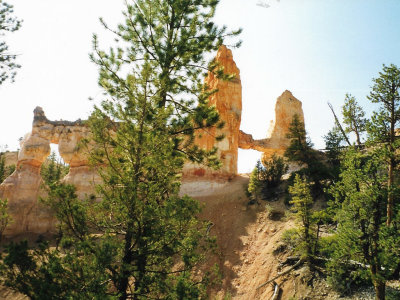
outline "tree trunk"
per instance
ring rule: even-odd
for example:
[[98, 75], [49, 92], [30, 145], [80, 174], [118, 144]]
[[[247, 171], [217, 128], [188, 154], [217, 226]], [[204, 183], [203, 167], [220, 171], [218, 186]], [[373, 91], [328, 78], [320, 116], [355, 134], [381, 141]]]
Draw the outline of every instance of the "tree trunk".
[[[390, 157], [389, 165], [388, 170], [388, 187], [389, 191], [387, 203], [387, 220], [386, 225], [389, 226], [391, 225], [393, 213], [393, 196], [392, 189], [394, 182], [394, 176], [393, 172], [395, 165], [394, 155], [395, 155], [394, 145], [395, 137], [395, 130], [396, 118], [395, 105], [394, 98], [391, 99], [391, 104], [390, 137], [389, 151]], [[395, 93], [395, 89], [393, 92]]]
[[387, 220], [386, 225], [389, 226], [391, 225], [393, 214], [393, 201], [394, 199], [392, 189], [394, 182], [394, 176], [393, 172], [394, 166], [395, 163], [393, 158], [391, 158], [390, 161], [388, 172], [388, 187], [389, 191], [387, 203]]
[[358, 146], [360, 147], [361, 146], [361, 142], [360, 135], [358, 131], [358, 130], [353, 131], [355, 132], [356, 136], [356, 141]]
[[373, 282], [376, 295], [375, 298], [377, 300], [385, 300], [385, 282], [380, 280], [374, 280], [374, 282]]
[[[126, 266], [130, 265], [133, 259], [133, 255], [131, 248], [133, 236], [132, 230], [128, 230], [128, 231], [125, 237], [125, 241], [124, 254], [122, 267], [120, 276], [117, 288], [118, 288], [119, 294], [120, 292], [119, 300], [126, 300], [128, 297], [127, 288], [128, 290], [130, 275], [131, 277], [131, 273], [129, 270]], [[132, 228], [133, 225], [132, 225], [128, 223], [130, 227], [127, 228]]]

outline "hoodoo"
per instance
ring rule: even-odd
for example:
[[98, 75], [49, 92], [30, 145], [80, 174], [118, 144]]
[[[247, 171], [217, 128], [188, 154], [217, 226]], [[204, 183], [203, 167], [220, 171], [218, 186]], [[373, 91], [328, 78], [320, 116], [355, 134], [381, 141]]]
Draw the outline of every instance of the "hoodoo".
[[267, 134], [267, 138], [259, 140], [254, 140], [251, 134], [247, 134], [241, 131], [240, 132], [239, 147], [243, 149], [252, 149], [263, 152], [263, 158], [267, 159], [275, 153], [282, 156], [286, 149], [290, 144], [290, 140], [286, 137], [289, 132], [289, 128], [294, 116], [297, 115], [300, 122], [304, 123], [304, 116], [301, 101], [294, 97], [290, 91], [286, 90], [276, 101], [275, 110], [275, 120], [271, 121]]
[[[184, 176], [194, 176], [231, 177], [237, 174], [238, 144], [239, 146], [239, 131], [241, 119], [242, 105], [242, 87], [240, 77], [240, 71], [234, 62], [232, 52], [224, 45], [220, 47], [215, 59], [223, 69], [225, 73], [235, 75], [234, 79], [230, 81], [222, 80], [210, 72], [206, 78], [205, 82], [211, 90], [219, 90], [209, 98], [209, 105], [215, 106], [219, 112], [220, 118], [226, 125], [221, 129], [211, 128], [198, 131], [195, 142], [201, 148], [210, 150], [214, 147], [218, 147], [218, 155], [222, 163], [222, 167], [217, 171], [211, 170], [199, 165], [190, 164], [186, 164], [184, 171]], [[222, 134], [226, 137], [221, 141], [216, 141], [215, 137]]]

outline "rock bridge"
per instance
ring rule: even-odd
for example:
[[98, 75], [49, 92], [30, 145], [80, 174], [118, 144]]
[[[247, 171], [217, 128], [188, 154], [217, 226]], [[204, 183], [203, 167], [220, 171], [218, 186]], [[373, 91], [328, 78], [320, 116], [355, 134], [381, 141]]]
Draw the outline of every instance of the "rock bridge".
[[[76, 186], [78, 196], [83, 197], [93, 192], [95, 184], [100, 182], [98, 175], [89, 165], [88, 158], [84, 150], [78, 147], [79, 141], [90, 136], [90, 130], [79, 120], [73, 122], [65, 121], [51, 121], [47, 119], [42, 108], [38, 107], [34, 110], [32, 131], [25, 136], [21, 143], [21, 150], [19, 151], [16, 170], [0, 186], [0, 198], [8, 199], [10, 213], [14, 221], [4, 234], [13, 235], [29, 232], [40, 234], [55, 230], [55, 221], [50, 211], [38, 201], [39, 196], [44, 196], [41, 188], [42, 180], [39, 169], [50, 153], [50, 144], [58, 144], [59, 154], [70, 167], [70, 171], [63, 180]], [[251, 134], [244, 133], [240, 129], [242, 106], [242, 88], [239, 70], [234, 62], [231, 50], [222, 45], [217, 54], [216, 59], [223, 67], [226, 73], [235, 74], [235, 79], [231, 81], [222, 81], [210, 73], [206, 79], [206, 83], [213, 89], [219, 91], [210, 97], [210, 105], [215, 105], [225, 125], [222, 129], [212, 129], [197, 133], [195, 142], [201, 147], [209, 150], [216, 146], [222, 163], [222, 168], [216, 172], [203, 166], [187, 163], [183, 170], [183, 178], [196, 180], [200, 178], [224, 180], [234, 177], [237, 173], [238, 148], [247, 149], [252, 149], [263, 152], [264, 158], [268, 158], [274, 153], [282, 154], [290, 143], [286, 137], [288, 129], [294, 115], [298, 115], [300, 120], [304, 122], [302, 103], [292, 95], [290, 91], [286, 91], [277, 99], [275, 107], [275, 121], [271, 121], [270, 127], [267, 133], [267, 138], [259, 140], [254, 140]], [[225, 137], [222, 141], [216, 141], [214, 137], [223, 133]]]

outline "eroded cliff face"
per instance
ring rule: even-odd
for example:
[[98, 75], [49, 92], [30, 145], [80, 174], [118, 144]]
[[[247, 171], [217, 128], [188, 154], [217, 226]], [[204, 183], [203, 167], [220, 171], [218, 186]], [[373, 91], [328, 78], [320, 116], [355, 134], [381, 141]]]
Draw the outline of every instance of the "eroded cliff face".
[[60, 155], [66, 163], [70, 165], [70, 172], [63, 180], [76, 186], [78, 195], [82, 198], [93, 192], [95, 183], [99, 181], [96, 171], [89, 167], [87, 151], [85, 147], [79, 147], [79, 142], [90, 135], [89, 129], [79, 120], [75, 122], [59, 121], [48, 121], [41, 107], [37, 107], [34, 111], [34, 120], [31, 132], [25, 136], [21, 143], [21, 149], [19, 153], [15, 172], [6, 179], [0, 186], [0, 198], [4, 198], [8, 199], [9, 211], [13, 219], [13, 221], [7, 229], [5, 235], [16, 235], [28, 232], [43, 234], [55, 230], [55, 221], [51, 212], [45, 206], [40, 203], [39, 198], [45, 196], [41, 186], [43, 181], [40, 175], [40, 168], [50, 153], [50, 143], [58, 144]]

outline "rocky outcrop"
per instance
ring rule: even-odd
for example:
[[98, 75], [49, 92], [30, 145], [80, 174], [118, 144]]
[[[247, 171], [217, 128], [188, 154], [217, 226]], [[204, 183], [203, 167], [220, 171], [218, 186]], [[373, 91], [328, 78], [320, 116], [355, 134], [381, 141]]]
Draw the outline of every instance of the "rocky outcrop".
[[268, 130], [266, 139], [256, 140], [253, 139], [252, 135], [240, 131], [239, 136], [239, 147], [243, 149], [252, 149], [263, 152], [263, 159], [268, 159], [275, 153], [279, 155], [282, 155], [290, 144], [290, 140], [286, 137], [289, 132], [289, 128], [294, 116], [297, 115], [300, 122], [304, 123], [304, 116], [301, 101], [294, 97], [290, 91], [286, 90], [276, 101], [275, 110], [275, 120], [271, 122]]
[[[189, 177], [208, 177], [222, 179], [235, 177], [237, 172], [238, 148], [256, 150], [263, 153], [263, 159], [267, 160], [275, 153], [279, 155], [283, 155], [290, 142], [287, 136], [294, 115], [298, 116], [300, 121], [304, 124], [304, 117], [301, 101], [294, 97], [290, 91], [286, 90], [277, 100], [275, 106], [275, 120], [271, 122], [265, 139], [255, 140], [252, 135], [239, 130], [240, 126], [242, 106], [242, 89], [240, 77], [240, 71], [237, 67], [233, 59], [232, 52], [225, 46], [221, 46], [216, 56], [216, 60], [224, 69], [225, 73], [234, 75], [235, 79], [231, 81], [225, 81], [216, 77], [213, 73], [209, 73], [206, 79], [206, 84], [212, 89], [216, 89], [219, 91], [210, 97], [209, 104], [215, 106], [219, 113], [221, 119], [225, 124], [224, 128], [219, 130], [215, 128], [211, 128], [204, 130], [200, 130], [197, 134], [195, 142], [198, 146], [204, 149], [209, 150], [214, 147], [218, 147], [218, 156], [222, 163], [222, 168], [216, 171], [207, 168], [203, 166], [187, 163], [184, 168], [184, 176]], [[214, 138], [222, 134], [226, 137], [220, 143]]]
[[[234, 79], [229, 81], [223, 80], [219, 78], [213, 73], [209, 72], [205, 82], [208, 87], [212, 90], [219, 90], [209, 98], [209, 105], [215, 106], [219, 113], [220, 119], [226, 124], [222, 129], [210, 128], [203, 130], [199, 130], [196, 135], [195, 143], [202, 149], [210, 150], [214, 147], [218, 147], [218, 155], [222, 164], [222, 168], [216, 171], [208, 169], [203, 166], [198, 166], [191, 164], [186, 164], [184, 171], [184, 176], [209, 176], [223, 178], [235, 176], [237, 173], [237, 166], [239, 135], [239, 131], [241, 119], [242, 103], [242, 87], [240, 77], [240, 71], [234, 62], [232, 52], [224, 45], [220, 47], [215, 59], [223, 69], [226, 74], [234, 75]], [[216, 137], [224, 134], [225, 138], [221, 141], [216, 141]]]
[[17, 166], [15, 172], [4, 181], [0, 186], [0, 198], [4, 198], [8, 199], [9, 211], [13, 219], [13, 221], [5, 233], [15, 235], [28, 232], [37, 233], [45, 233], [55, 229], [54, 219], [50, 211], [40, 203], [39, 198], [45, 195], [41, 187], [42, 183], [42, 179], [40, 175], [40, 168], [43, 163], [50, 153], [50, 143], [58, 144], [59, 148], [59, 152], [65, 163], [69, 164], [70, 168], [69, 174], [64, 178], [64, 182], [76, 185], [78, 196], [83, 197], [92, 193], [94, 189], [94, 184], [99, 181], [95, 171], [88, 165], [88, 157], [86, 148], [79, 146], [79, 142], [90, 135], [89, 129], [83, 122], [79, 120], [75, 122], [61, 121], [50, 121], [46, 117], [41, 107], [37, 107], [34, 111], [34, 120], [31, 132], [25, 136], [21, 143], [21, 149], [18, 155]]

